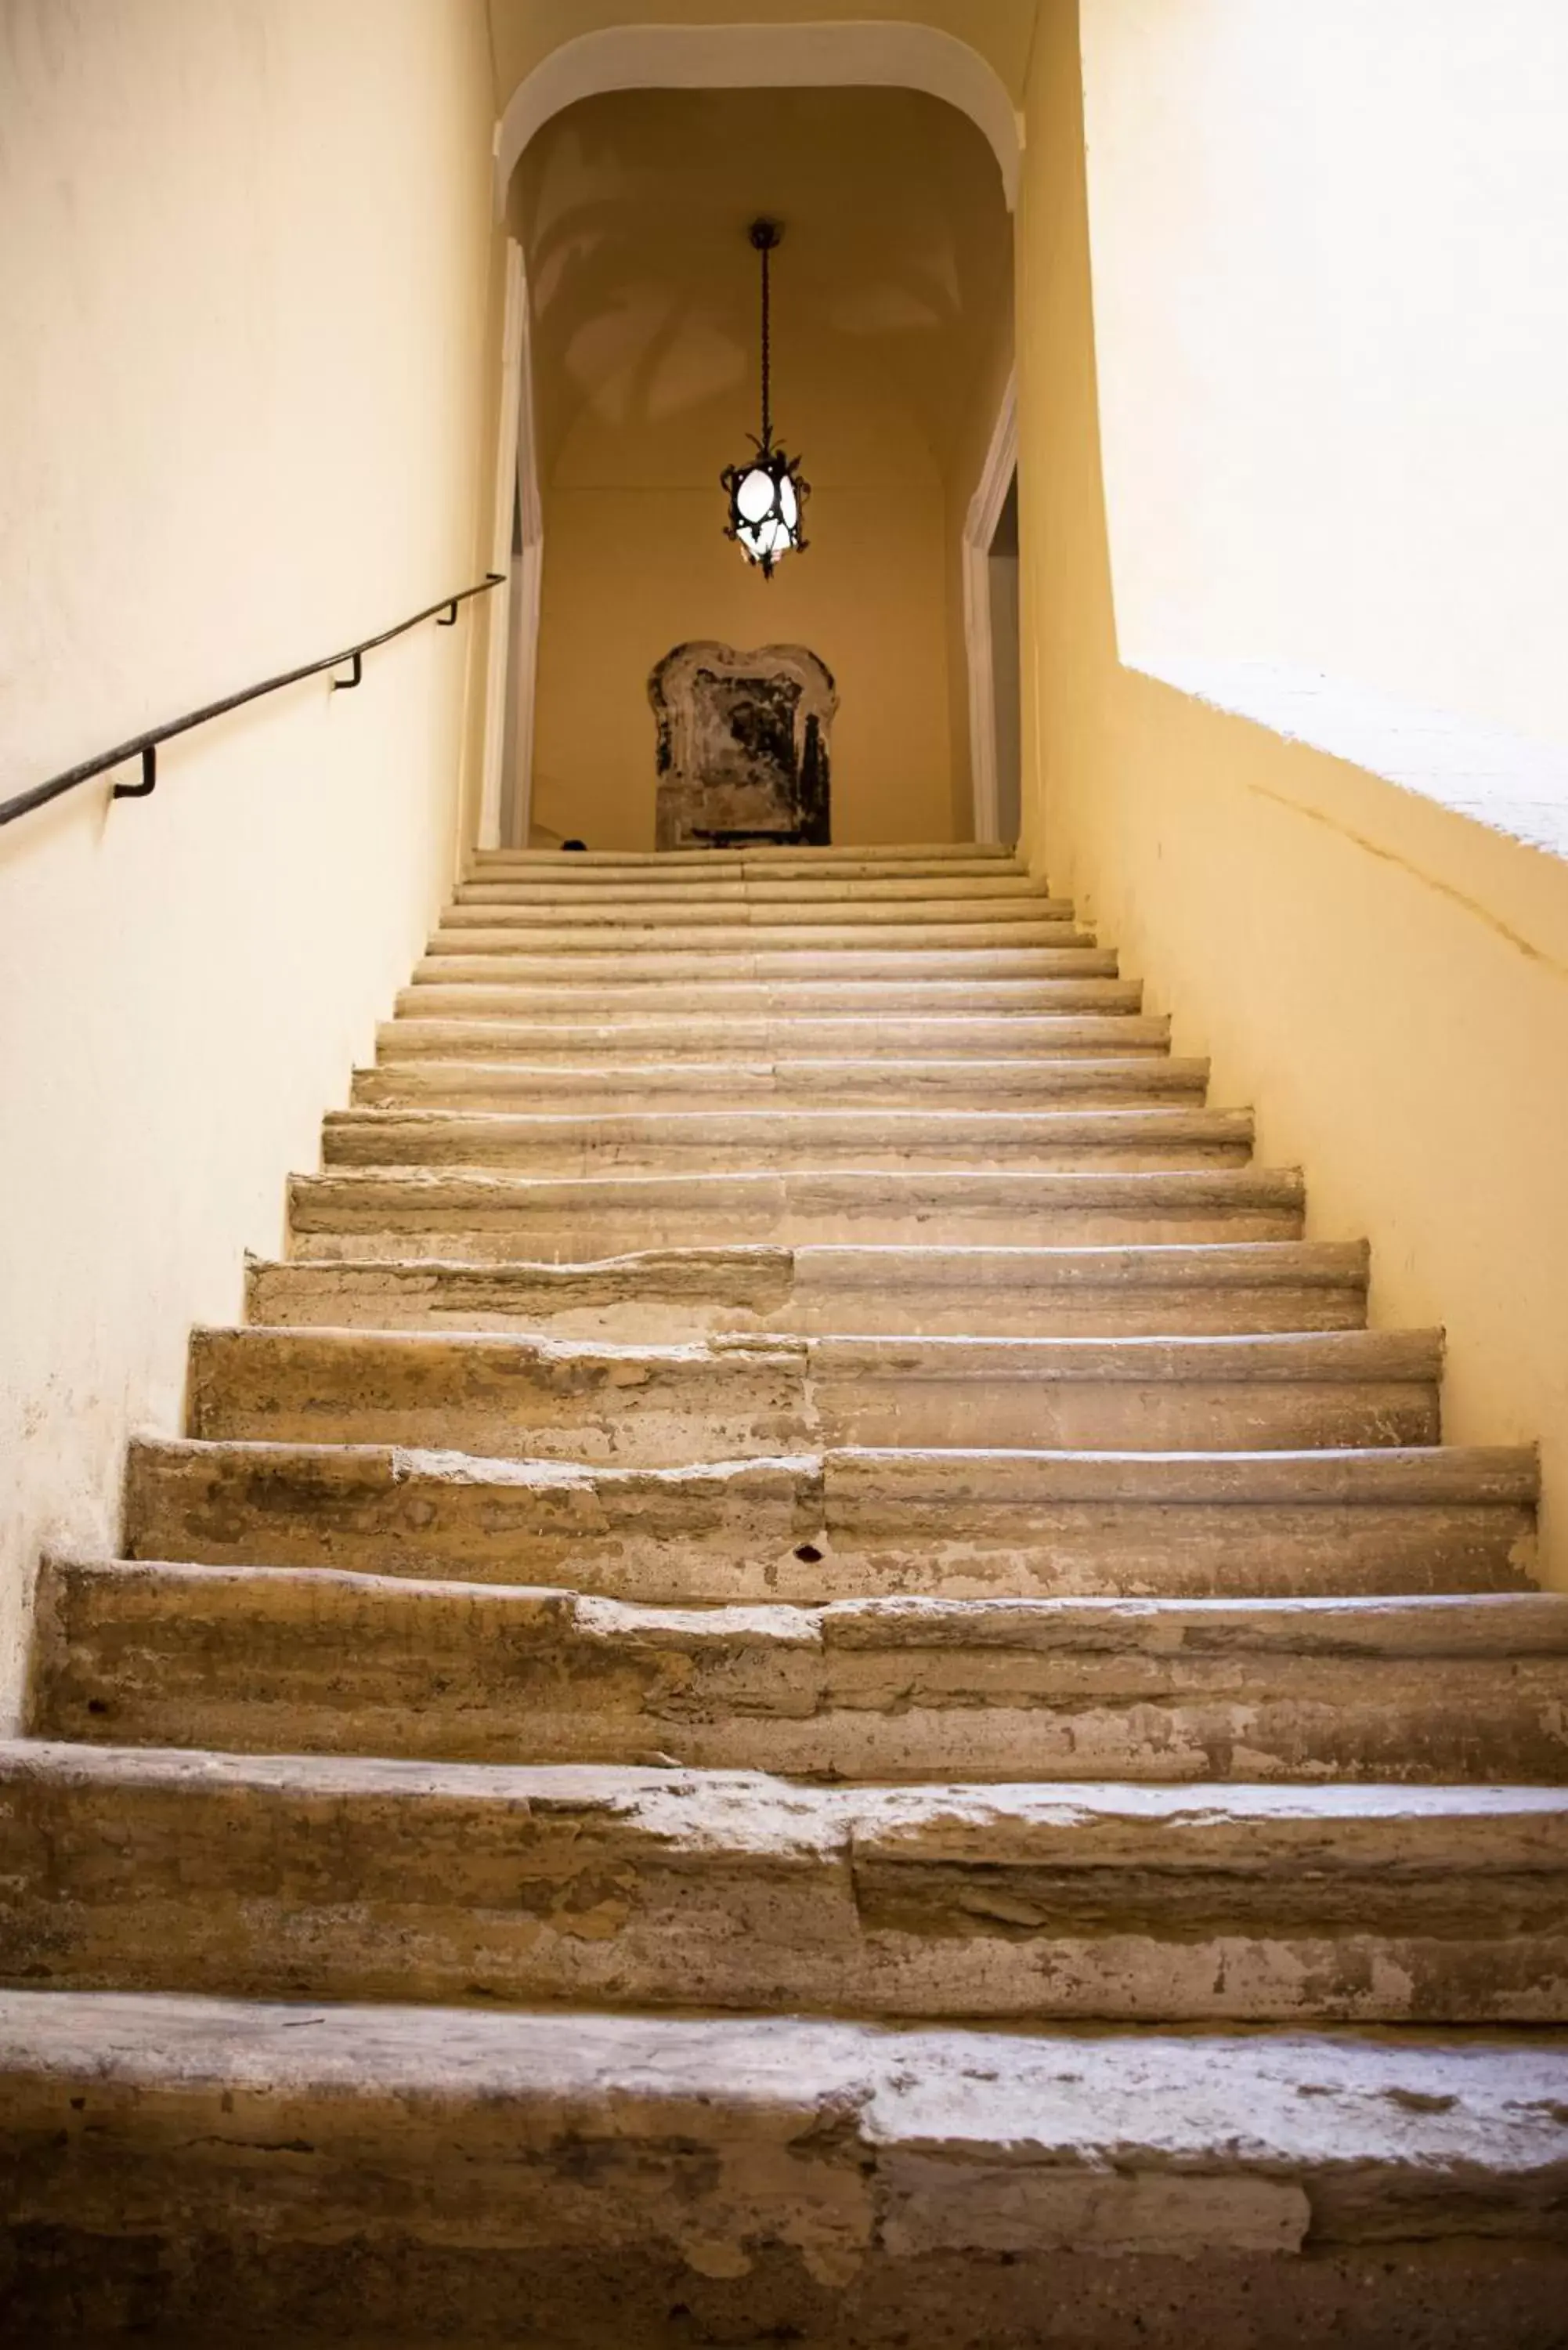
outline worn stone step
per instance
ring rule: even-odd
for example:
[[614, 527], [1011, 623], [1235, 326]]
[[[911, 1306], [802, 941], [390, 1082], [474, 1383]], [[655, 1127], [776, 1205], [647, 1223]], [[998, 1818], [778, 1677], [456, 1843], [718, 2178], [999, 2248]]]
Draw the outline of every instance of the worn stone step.
[[781, 980], [763, 983], [632, 981], [574, 984], [505, 982], [498, 967], [487, 963], [480, 976], [461, 980], [421, 964], [414, 984], [399, 994], [399, 1018], [522, 1021], [535, 1024], [560, 1022], [575, 1026], [634, 1023], [706, 1022], [705, 1052], [711, 1054], [719, 1030], [738, 1044], [749, 1023], [794, 1027], [798, 1049], [822, 1050], [823, 1018], [885, 1023], [949, 1016], [1009, 1018], [1029, 1024], [1044, 1015], [1139, 1014], [1142, 1002], [1142, 983], [1108, 977]]
[[952, 875], [970, 868], [979, 875], [1027, 873], [1027, 866], [1012, 847], [974, 842], [804, 847], [794, 846], [664, 851], [478, 849], [471, 853], [470, 878], [512, 873], [596, 884], [607, 877], [655, 880], [731, 877], [770, 879], [794, 876], [852, 879]]
[[659, 1610], [556, 1591], [273, 1568], [54, 1560], [42, 1572], [27, 1727], [42, 1739], [269, 1752], [325, 1752], [504, 1762], [669, 1763], [853, 1781], [1069, 1779], [1559, 1783], [1568, 1778], [1568, 1597], [1552, 1595], [1386, 1600], [986, 1602], [919, 1599]]
[[343, 1169], [294, 1180], [290, 1186], [290, 1254], [296, 1259], [387, 1257], [412, 1252], [458, 1262], [580, 1258], [632, 1248], [683, 1245], [926, 1243], [947, 1245], [1228, 1242], [1301, 1238], [1304, 1196], [1299, 1171], [1223, 1168], [1153, 1172], [862, 1170], [669, 1175], [621, 1174], [570, 1179], [489, 1170]]
[[0, 2166], [7, 2181], [6, 2286], [18, 2345], [91, 2346], [145, 2334], [178, 2349], [430, 2350], [461, 2313], [464, 2350], [530, 2341], [558, 2350], [670, 2350], [686, 2341], [796, 2341], [846, 2350], [1042, 2341], [1040, 2313], [1075, 2350], [1300, 2345], [1552, 2350], [1568, 2289], [1561, 2211], [1568, 2159], [1568, 2052], [1558, 2035], [1111, 2033], [881, 2028], [799, 2018], [526, 2013], [405, 2005], [277, 2007], [200, 1997], [0, 1992]]
[[322, 1164], [329, 1168], [501, 1168], [567, 1177], [615, 1171], [640, 1174], [833, 1169], [1127, 1169], [1243, 1167], [1251, 1160], [1254, 1130], [1251, 1112], [1182, 1105], [990, 1111], [936, 1107], [856, 1108], [791, 1106], [631, 1111], [579, 1116], [562, 1109], [530, 1113], [472, 1109], [361, 1107], [329, 1113], [323, 1122]]
[[778, 1601], [805, 1605], [878, 1595], [963, 1597], [1398, 1596], [1524, 1589], [1533, 1563], [1538, 1465], [1528, 1451], [1464, 1448], [1189, 1455], [860, 1450], [649, 1471], [490, 1460], [389, 1448], [144, 1439], [129, 1451], [124, 1543], [136, 1558], [546, 1584], [652, 1605]]
[[761, 909], [753, 919], [738, 920], [639, 920], [635, 910], [625, 910], [618, 920], [537, 921], [527, 909], [449, 906], [428, 944], [430, 955], [483, 953], [567, 960], [613, 958], [639, 966], [670, 959], [714, 956], [726, 962], [805, 954], [815, 968], [823, 957], [902, 957], [1096, 946], [1096, 937], [1068, 916], [1042, 917], [1028, 909], [1000, 921], [988, 915], [962, 920], [948, 910], [942, 919], [893, 921], [764, 921]]
[[832, 1789], [747, 1773], [245, 1755], [16, 1741], [0, 1743], [0, 1877], [9, 1887], [0, 1970], [32, 1988], [194, 1991], [248, 1998], [474, 2000], [1032, 2021], [1543, 2023], [1568, 2022], [1568, 1790], [1555, 1788], [1073, 1783]]
[[749, 888], [674, 901], [648, 893], [641, 899], [565, 892], [542, 904], [496, 894], [497, 884], [460, 891], [441, 915], [442, 931], [491, 931], [510, 935], [532, 951], [587, 944], [622, 949], [696, 947], [743, 951], [794, 945], [873, 947], [1057, 942], [1079, 930], [1071, 901], [1032, 894], [977, 899], [903, 895], [891, 901], [867, 899], [850, 887], [826, 899], [805, 894], [753, 901]]
[[1067, 940], [1037, 945], [957, 945], [951, 948], [808, 948], [707, 951], [665, 948], [527, 951], [509, 934], [478, 931], [434, 935], [428, 953], [414, 966], [414, 983], [549, 987], [584, 991], [613, 985], [645, 992], [652, 1006], [662, 992], [681, 983], [767, 988], [775, 983], [842, 987], [846, 983], [885, 983], [907, 988], [945, 982], [968, 988], [973, 982], [1116, 979], [1119, 969], [1116, 952]]
[[898, 878], [846, 878], [822, 873], [768, 878], [732, 876], [711, 879], [685, 870], [672, 879], [597, 869], [575, 883], [558, 881], [553, 875], [497, 873], [486, 868], [457, 887], [456, 903], [547, 907], [574, 910], [591, 919], [596, 909], [671, 910], [691, 905], [847, 909], [908, 906], [943, 902], [971, 908], [1021, 903], [1071, 915], [1074, 901], [1054, 895], [1045, 882], [1023, 872], [937, 869], [924, 876], [900, 873]]
[[874, 1059], [1002, 1060], [1162, 1055], [1169, 1050], [1169, 1018], [1137, 1014], [1136, 983], [1116, 983], [1118, 991], [1131, 989], [1122, 1008], [1098, 1013], [968, 1014], [960, 1009], [909, 1015], [728, 1016], [719, 1024], [703, 1014], [653, 1016], [639, 1014], [573, 1023], [562, 1017], [510, 1017], [497, 1011], [429, 1018], [422, 1011], [428, 990], [405, 991], [404, 1002], [415, 1005], [377, 1029], [377, 1056], [384, 1064], [427, 1056], [437, 1058], [498, 1056], [534, 1065], [558, 1057], [579, 1066], [634, 1059], [669, 1064], [766, 1061], [781, 1068], [830, 1055], [860, 1063]]
[[924, 1450], [982, 1438], [988, 1448], [1200, 1451], [1437, 1444], [1442, 1334], [1362, 1330], [1314, 1334], [1111, 1337], [822, 1336], [805, 1341], [807, 1388], [824, 1445]]
[[844, 1446], [929, 1449], [982, 1440], [991, 1449], [1239, 1451], [1435, 1444], [1438, 1438], [1439, 1334], [1362, 1331], [1238, 1337], [1063, 1339], [722, 1337], [657, 1347], [494, 1334], [251, 1327], [197, 1329], [191, 1342], [189, 1432], [202, 1438], [396, 1444], [501, 1459], [549, 1459], [652, 1466]]
[[1207, 1060], [1121, 1055], [1106, 1059], [897, 1060], [888, 1055], [858, 1060], [565, 1063], [507, 1062], [497, 1057], [396, 1059], [354, 1074], [354, 1107], [400, 1109], [542, 1110], [612, 1118], [646, 1112], [761, 1107], [901, 1111], [923, 1106], [1001, 1112], [1045, 1107], [1201, 1106], [1210, 1082]]
[[1359, 1328], [1366, 1324], [1368, 1253], [1366, 1243], [1272, 1243], [1141, 1248], [826, 1248], [650, 1251], [586, 1264], [511, 1263], [464, 1265], [416, 1257], [346, 1263], [249, 1263], [246, 1318], [254, 1323], [330, 1327], [535, 1330], [565, 1337], [680, 1341], [722, 1331], [773, 1329], [826, 1334], [1105, 1336]]
[[660, 1467], [695, 1457], [766, 1457], [812, 1447], [819, 1422], [809, 1392], [805, 1342], [767, 1337], [708, 1340], [681, 1347], [636, 1347], [466, 1334], [257, 1330], [198, 1329], [192, 1337], [188, 1417], [192, 1436], [299, 1441], [410, 1443], [494, 1458], [587, 1461]]

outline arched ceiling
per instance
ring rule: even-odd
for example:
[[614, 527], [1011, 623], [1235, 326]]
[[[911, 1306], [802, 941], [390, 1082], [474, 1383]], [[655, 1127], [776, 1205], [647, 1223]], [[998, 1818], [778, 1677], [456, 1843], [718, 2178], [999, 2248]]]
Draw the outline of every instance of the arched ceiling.
[[585, 100], [545, 124], [513, 181], [509, 216], [528, 256], [539, 444], [546, 477], [564, 461], [598, 479], [708, 480], [756, 424], [757, 263], [744, 234], [749, 220], [765, 212], [787, 224], [775, 267], [775, 411], [787, 446], [812, 438], [805, 456], [816, 480], [891, 478], [946, 465], [974, 378], [1011, 296], [1012, 232], [992, 152], [971, 121], [940, 101], [909, 90], [840, 89], [619, 92]]
[[1038, 0], [489, 0], [499, 111], [503, 111], [516, 88], [556, 49], [584, 35], [618, 26], [900, 22], [924, 25], [966, 42], [992, 67], [1017, 104], [1023, 100]]

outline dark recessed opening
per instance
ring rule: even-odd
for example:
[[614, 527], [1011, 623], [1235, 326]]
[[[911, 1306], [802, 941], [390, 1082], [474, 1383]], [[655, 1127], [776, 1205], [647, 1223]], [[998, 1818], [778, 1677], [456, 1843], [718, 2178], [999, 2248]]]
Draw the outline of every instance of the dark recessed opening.
[[796, 1548], [794, 1555], [798, 1561], [807, 1564], [815, 1564], [820, 1562], [824, 1555], [821, 1550], [812, 1544], [807, 1543], [800, 1545]]

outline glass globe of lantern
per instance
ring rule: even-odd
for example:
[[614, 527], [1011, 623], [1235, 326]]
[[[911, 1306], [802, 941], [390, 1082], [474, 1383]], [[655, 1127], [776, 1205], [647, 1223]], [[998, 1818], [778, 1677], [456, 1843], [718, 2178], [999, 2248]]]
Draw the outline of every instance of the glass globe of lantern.
[[762, 466], [753, 466], [744, 475], [736, 493], [736, 506], [742, 520], [755, 525], [764, 523], [771, 515], [774, 501], [774, 486], [771, 474]]
[[793, 476], [790, 461], [782, 452], [769, 452], [748, 466], [733, 468], [725, 477], [732, 494], [732, 535], [748, 559], [770, 572], [776, 558], [803, 546], [801, 525], [803, 487]]

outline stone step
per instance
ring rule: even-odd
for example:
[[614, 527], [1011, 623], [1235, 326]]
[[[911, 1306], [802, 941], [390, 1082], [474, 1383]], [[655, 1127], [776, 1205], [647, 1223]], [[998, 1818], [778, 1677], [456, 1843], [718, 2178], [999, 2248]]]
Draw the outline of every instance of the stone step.
[[975, 1780], [1568, 1781], [1568, 1596], [1262, 1601], [857, 1601], [814, 1610], [779, 1605], [659, 1610], [555, 1591], [297, 1570], [125, 1562], [48, 1563], [41, 1576], [28, 1729], [41, 1739], [264, 1752], [365, 1754], [505, 1763], [580, 1762], [753, 1770], [838, 1781]]
[[705, 1020], [630, 1018], [596, 1026], [492, 1018], [431, 1019], [407, 1014], [377, 1029], [377, 1061], [509, 1059], [535, 1068], [554, 1064], [596, 1068], [626, 1065], [739, 1068], [768, 1065], [782, 1082], [797, 1066], [836, 1059], [859, 1067], [881, 1061], [975, 1064], [999, 1071], [1015, 1058], [1037, 1066], [1080, 1058], [1158, 1058], [1169, 1051], [1170, 1021], [1123, 1012], [1097, 1015], [1010, 1015], [991, 1019], [940, 1014], [913, 1020], [822, 1016], [809, 1021], [728, 1019], [719, 1027]]
[[597, 870], [575, 883], [557, 881], [553, 876], [497, 874], [485, 870], [457, 887], [455, 903], [547, 907], [578, 910], [591, 920], [597, 909], [617, 907], [633, 910], [689, 906], [845, 908], [852, 920], [860, 908], [920, 906], [932, 901], [978, 908], [1018, 903], [1072, 914], [1073, 900], [1054, 896], [1044, 881], [1014, 870], [959, 871], [941, 868], [926, 876], [856, 879], [821, 873], [782, 878], [705, 878], [684, 870], [673, 879]]
[[496, 1057], [396, 1059], [354, 1073], [352, 1101], [357, 1107], [508, 1111], [533, 1107], [607, 1118], [649, 1111], [759, 1107], [907, 1110], [919, 1107], [1001, 1111], [1055, 1103], [1108, 1108], [1125, 1104], [1202, 1105], [1209, 1081], [1208, 1060], [1122, 1055], [1107, 1058], [898, 1061], [888, 1055], [857, 1060], [567, 1063], [506, 1062]]
[[1526, 1588], [1534, 1559], [1535, 1457], [1526, 1451], [1455, 1447], [1247, 1455], [841, 1450], [817, 1455], [644, 1470], [493, 1461], [389, 1448], [145, 1439], [129, 1451], [124, 1542], [129, 1555], [143, 1559], [303, 1567], [510, 1584], [539, 1583], [652, 1605], [777, 1602], [807, 1606], [852, 1597], [1265, 1597], [1456, 1594]]
[[616, 1174], [575, 1180], [488, 1170], [342, 1169], [291, 1181], [289, 1255], [296, 1260], [379, 1258], [414, 1253], [460, 1262], [580, 1259], [637, 1248], [739, 1243], [1002, 1245], [1225, 1243], [1300, 1239], [1304, 1196], [1299, 1171], [1221, 1167], [1155, 1172], [856, 1170], [665, 1175]]
[[1071, 1783], [826, 1789], [754, 1773], [245, 1755], [16, 1741], [0, 1742], [0, 1877], [8, 1887], [4, 1970], [32, 1988], [191, 1991], [245, 1998], [540, 2002], [1029, 2022], [1555, 2024], [1568, 2020], [1568, 1789], [1536, 1787]]
[[702, 1049], [711, 1056], [716, 1033], [739, 1043], [752, 1023], [777, 1028], [794, 1024], [795, 1048], [820, 1052], [826, 1017], [886, 1024], [953, 1015], [1021, 1019], [1020, 1034], [1044, 1015], [1139, 1014], [1142, 983], [1105, 978], [773, 981], [763, 983], [633, 981], [577, 985], [506, 983], [489, 965], [490, 979], [442, 980], [421, 965], [425, 974], [396, 998], [399, 1017], [522, 1020], [533, 1024], [565, 1023], [576, 1027], [613, 1022], [631, 1033], [632, 1024], [707, 1023]]
[[512, 873], [591, 883], [617, 875], [644, 880], [738, 877], [765, 879], [794, 876], [854, 879], [953, 874], [971, 868], [976, 874], [1027, 873], [1027, 866], [1012, 847], [981, 843], [898, 844], [814, 847], [750, 846], [730, 849], [560, 851], [504, 848], [473, 850], [469, 878]]
[[710, 941], [735, 951], [772, 946], [877, 946], [1027, 942], [1050, 942], [1078, 929], [1071, 901], [1033, 895], [971, 900], [949, 896], [869, 901], [849, 889], [835, 898], [750, 901], [749, 890], [737, 886], [732, 896], [631, 900], [567, 892], [541, 904], [495, 895], [498, 884], [460, 891], [441, 916], [442, 930], [491, 930], [511, 935], [532, 951], [558, 941], [567, 949], [607, 940], [618, 948], [693, 945], [705, 952]]
[[717, 1337], [680, 1346], [644, 1347], [476, 1333], [260, 1328], [199, 1328], [192, 1336], [188, 1409], [191, 1435], [205, 1439], [391, 1444], [500, 1459], [540, 1459], [649, 1467], [845, 1446], [926, 1450], [982, 1438], [991, 1449], [1231, 1451], [1437, 1444], [1441, 1335], [1355, 1331], [1231, 1337], [1064, 1339]]
[[587, 1264], [454, 1264], [414, 1257], [367, 1263], [249, 1264], [246, 1318], [253, 1323], [320, 1327], [535, 1330], [558, 1336], [671, 1342], [727, 1331], [771, 1329], [841, 1336], [860, 1333], [1094, 1336], [1362, 1328], [1366, 1321], [1368, 1253], [1365, 1243], [1272, 1243], [1159, 1248], [1035, 1249], [752, 1248], [649, 1252]]
[[647, 947], [546, 946], [507, 931], [437, 931], [422, 961], [414, 966], [414, 980], [443, 987], [472, 979], [492, 987], [587, 987], [618, 983], [655, 993], [667, 980], [694, 980], [704, 984], [741, 983], [764, 988], [772, 981], [890, 980], [909, 988], [937, 980], [1116, 980], [1116, 955], [1065, 925], [1035, 945], [991, 945], [983, 940], [954, 940], [951, 945], [830, 947], [819, 941], [772, 947], [673, 947], [654, 937]]
[[323, 1122], [322, 1162], [326, 1168], [499, 1168], [569, 1177], [617, 1171], [646, 1175], [857, 1169], [1149, 1169], [1245, 1167], [1252, 1157], [1253, 1124], [1249, 1111], [1218, 1111], [1189, 1106], [984, 1111], [938, 1107], [857, 1108], [791, 1107], [650, 1111], [599, 1115], [366, 1107], [329, 1113]]
[[279, 2007], [196, 1998], [16, 1991], [0, 1994], [0, 2162], [8, 2184], [7, 2292], [18, 2350], [151, 2338], [188, 2350], [431, 2350], [461, 2313], [463, 2350], [531, 2341], [558, 2350], [763, 2340], [882, 2350], [891, 2344], [1043, 2344], [1040, 2313], [1075, 2350], [1342, 2343], [1345, 2350], [1474, 2350], [1481, 2343], [1551, 2350], [1568, 2291], [1560, 2214], [1568, 2156], [1568, 2050], [1557, 2035], [1098, 2033], [880, 2028], [797, 2018], [553, 2014], [402, 2005]]

